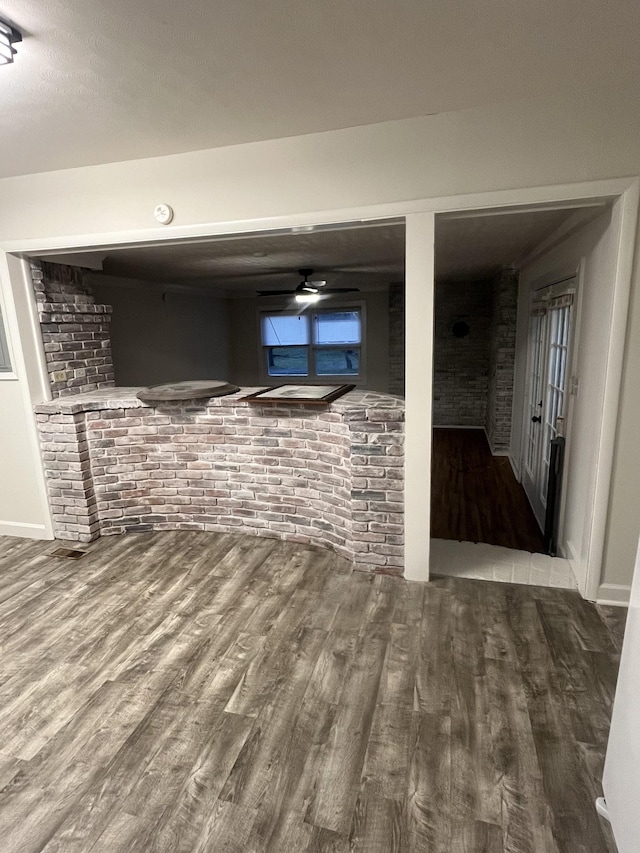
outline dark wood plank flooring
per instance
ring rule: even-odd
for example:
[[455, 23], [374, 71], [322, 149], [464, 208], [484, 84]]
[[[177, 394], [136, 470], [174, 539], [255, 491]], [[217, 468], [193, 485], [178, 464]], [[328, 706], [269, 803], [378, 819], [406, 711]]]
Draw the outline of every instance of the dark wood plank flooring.
[[431, 535], [435, 538], [485, 543], [539, 553], [543, 552], [543, 537], [532, 511], [523, 488], [516, 480], [507, 457], [492, 457], [484, 431], [477, 429], [458, 429], [438, 428], [433, 431], [431, 517]]
[[102, 538], [77, 561], [51, 557], [54, 544], [0, 537], [0, 849], [5, 853], [261, 853], [348, 853], [613, 853], [609, 831], [595, 813], [623, 628], [620, 611], [600, 610], [569, 591], [441, 578], [425, 586], [391, 577], [353, 573], [344, 561], [319, 549], [263, 539], [183, 531]]

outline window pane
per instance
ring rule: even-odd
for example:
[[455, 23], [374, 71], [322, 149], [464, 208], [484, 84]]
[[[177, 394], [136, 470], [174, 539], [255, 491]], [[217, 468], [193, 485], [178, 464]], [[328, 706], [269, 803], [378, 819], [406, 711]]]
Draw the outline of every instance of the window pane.
[[266, 346], [280, 346], [309, 344], [309, 330], [308, 319], [306, 315], [285, 315], [275, 314], [262, 316], [262, 343]]
[[315, 344], [344, 344], [361, 342], [361, 324], [359, 311], [351, 311], [347, 312], [331, 312], [317, 313], [314, 317]]
[[359, 371], [359, 365], [360, 353], [359, 349], [333, 347], [315, 350], [315, 362], [317, 375], [358, 375]]
[[0, 372], [11, 372], [11, 365], [9, 359], [8, 347], [5, 334], [2, 315], [0, 313]]
[[273, 376], [304, 376], [308, 375], [308, 349], [305, 347], [268, 347], [266, 351], [268, 375]]

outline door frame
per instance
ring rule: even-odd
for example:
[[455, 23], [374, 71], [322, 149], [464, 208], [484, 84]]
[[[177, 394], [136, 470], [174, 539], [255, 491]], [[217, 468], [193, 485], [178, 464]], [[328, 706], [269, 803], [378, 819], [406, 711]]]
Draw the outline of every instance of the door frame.
[[[606, 358], [606, 376], [595, 485], [588, 542], [586, 597], [596, 599], [602, 564], [623, 362], [636, 233], [640, 179], [631, 177], [586, 182], [465, 194], [439, 198], [399, 201], [341, 209], [245, 220], [203, 222], [192, 224], [57, 236], [44, 235], [0, 244], [0, 280], [7, 281], [5, 300], [7, 335], [15, 355], [16, 380], [20, 383], [25, 412], [31, 419], [33, 401], [47, 395], [42, 392], [47, 377], [33, 290], [27, 274], [29, 265], [18, 261], [35, 254], [60, 255], [109, 247], [146, 246], [175, 241], [197, 241], [218, 236], [335, 225], [361, 221], [405, 218], [406, 224], [406, 400], [405, 473], [405, 576], [410, 580], [425, 581], [429, 579], [429, 521], [423, 507], [430, 505], [431, 441], [424, 441], [425, 426], [431, 424], [432, 400], [434, 264], [435, 215], [457, 213], [461, 215], [516, 212], [533, 207], [568, 207], [603, 199], [615, 200], [622, 205], [616, 269], [613, 284], [613, 305]], [[35, 422], [30, 430], [31, 454], [41, 473], [39, 489], [46, 501], [46, 490]]]

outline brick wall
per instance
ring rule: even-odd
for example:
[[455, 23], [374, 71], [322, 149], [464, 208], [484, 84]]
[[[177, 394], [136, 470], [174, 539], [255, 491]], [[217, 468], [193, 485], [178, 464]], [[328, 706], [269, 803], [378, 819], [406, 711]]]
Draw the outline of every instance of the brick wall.
[[31, 262], [31, 272], [36, 298], [52, 395], [57, 397], [115, 385], [109, 331], [111, 316], [110, 306], [96, 304], [90, 290], [84, 283], [82, 270], [69, 266], [44, 262]]
[[486, 430], [492, 452], [503, 452], [509, 450], [511, 432], [515, 354], [518, 284], [518, 272], [512, 268], [505, 268], [495, 279], [492, 286], [493, 306], [490, 334], [488, 396], [486, 423]]
[[405, 283], [392, 283], [389, 288], [389, 393], [404, 396], [405, 391]]
[[[491, 282], [483, 281], [468, 282], [437, 282], [435, 292], [433, 403], [433, 423], [437, 426], [449, 425], [483, 427], [486, 421], [489, 368], [489, 358], [492, 294]], [[461, 338], [455, 337], [451, 329], [456, 321], [465, 321], [470, 328], [469, 335]]]
[[245, 393], [188, 404], [173, 403], [151, 408], [137, 400], [133, 389], [118, 388], [58, 400], [35, 406], [56, 537], [87, 542], [102, 534], [181, 528], [223, 532], [243, 532], [329, 546], [364, 569], [401, 574], [403, 565], [404, 405], [396, 397], [358, 390], [333, 403], [329, 408], [255, 406], [239, 400]]

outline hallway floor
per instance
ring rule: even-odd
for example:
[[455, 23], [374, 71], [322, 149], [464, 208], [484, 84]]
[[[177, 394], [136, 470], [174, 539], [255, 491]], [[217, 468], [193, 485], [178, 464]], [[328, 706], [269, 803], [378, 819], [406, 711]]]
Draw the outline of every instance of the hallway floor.
[[478, 542], [536, 553], [543, 553], [543, 537], [522, 487], [516, 480], [508, 458], [504, 456], [492, 456], [484, 431], [479, 429], [461, 429], [435, 428], [433, 432], [431, 528], [431, 536], [436, 539], [456, 540]]
[[344, 560], [317, 548], [251, 537], [181, 531], [106, 537], [84, 547], [79, 560], [53, 556], [58, 544], [0, 537], [0, 829], [2, 853], [453, 853], [615, 853], [610, 831], [596, 811], [625, 614], [622, 608], [597, 608], [570, 591], [446, 578], [423, 585], [388, 576], [354, 573]]
[[567, 559], [482, 543], [439, 539], [431, 539], [430, 548], [430, 572], [435, 575], [532, 585], [566, 589], [577, 589], [577, 582]]

